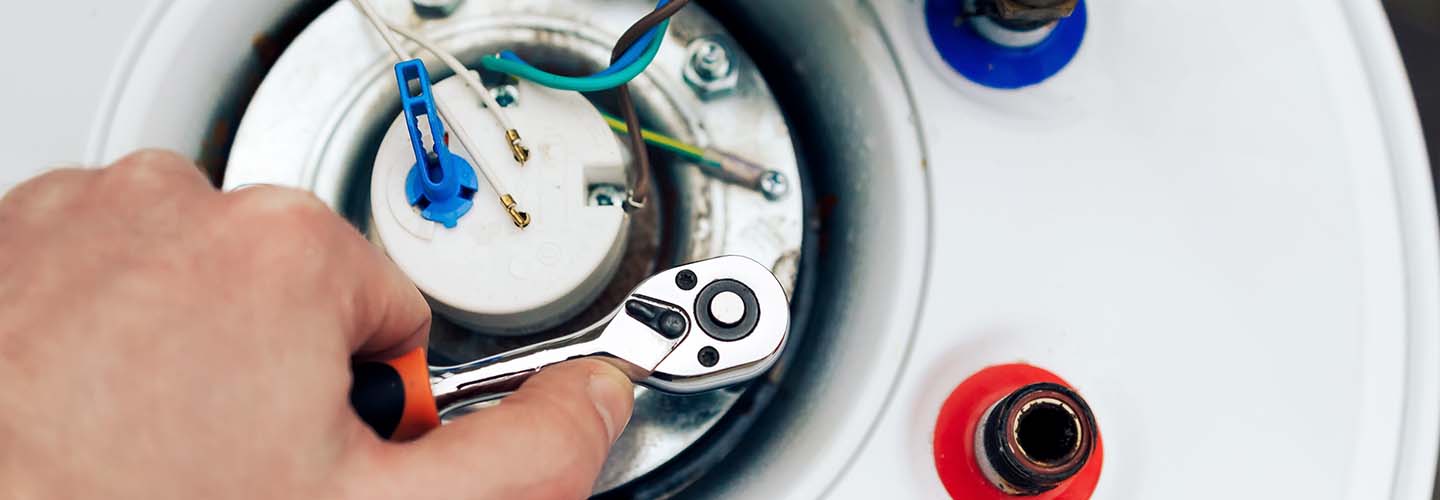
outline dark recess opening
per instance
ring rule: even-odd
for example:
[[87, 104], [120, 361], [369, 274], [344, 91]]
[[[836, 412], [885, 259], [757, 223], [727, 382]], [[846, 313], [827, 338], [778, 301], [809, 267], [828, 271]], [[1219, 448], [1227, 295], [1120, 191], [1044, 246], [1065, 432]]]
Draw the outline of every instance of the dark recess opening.
[[1078, 448], [1079, 438], [1079, 425], [1074, 415], [1059, 404], [1046, 402], [1036, 403], [1018, 416], [1015, 431], [1018, 444], [1025, 456], [1041, 464], [1050, 465], [1062, 462]]
[[1436, 57], [1435, 48], [1440, 46], [1440, 3], [1435, 0], [1382, 0], [1401, 52], [1421, 121], [1431, 165], [1432, 181], [1440, 189], [1436, 168], [1440, 166], [1440, 57]]

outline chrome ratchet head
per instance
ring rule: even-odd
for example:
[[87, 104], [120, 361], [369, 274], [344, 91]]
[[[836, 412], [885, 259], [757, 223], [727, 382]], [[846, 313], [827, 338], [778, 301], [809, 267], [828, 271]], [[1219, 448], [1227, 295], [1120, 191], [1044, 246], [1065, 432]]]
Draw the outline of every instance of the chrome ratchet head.
[[[640, 383], [666, 392], [695, 393], [747, 381], [767, 371], [778, 358], [788, 337], [790, 310], [785, 290], [767, 267], [753, 260], [740, 256], [722, 256], [680, 266], [657, 274], [641, 283], [622, 306], [610, 328], [628, 328], [631, 322], [620, 319], [625, 316], [639, 323], [661, 325], [661, 321], [646, 321], [652, 312], [668, 317], [674, 329], [680, 326], [673, 313], [684, 315], [684, 333], [679, 340]], [[664, 311], [646, 311], [648, 305], [660, 305]]]
[[644, 280], [606, 320], [566, 336], [459, 365], [429, 367], [432, 393], [441, 416], [471, 403], [489, 400], [516, 390], [523, 381], [546, 366], [576, 358], [608, 357], [635, 382], [669, 393], [697, 393], [749, 380], [767, 371], [778, 357], [788, 335], [789, 305], [783, 288], [766, 267], [746, 257], [724, 256], [675, 267]]

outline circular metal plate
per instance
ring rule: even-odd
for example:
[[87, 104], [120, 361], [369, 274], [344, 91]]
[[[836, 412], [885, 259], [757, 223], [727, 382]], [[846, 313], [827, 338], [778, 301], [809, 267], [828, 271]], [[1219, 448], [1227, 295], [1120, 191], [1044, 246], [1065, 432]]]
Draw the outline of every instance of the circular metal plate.
[[[252, 183], [270, 183], [307, 188], [363, 228], [368, 218], [364, 197], [378, 140], [398, 108], [390, 69], [394, 61], [379, 38], [349, 3], [338, 3], [308, 26], [271, 70], [249, 106], [236, 137], [224, 183], [227, 188]], [[658, 268], [724, 254], [742, 254], [769, 266], [793, 298], [803, 229], [803, 195], [798, 188], [778, 200], [768, 201], [759, 193], [712, 179], [693, 166], [658, 157], [656, 178], [664, 184], [659, 202], [633, 217], [629, 249], [643, 259], [624, 261], [614, 286], [627, 288]], [[719, 25], [695, 6], [677, 15], [655, 62], [630, 87], [649, 126], [694, 143], [741, 154], [793, 179], [800, 179], [790, 131], [773, 96], [749, 59], [739, 50], [729, 51], [737, 83], [728, 93], [703, 95], [682, 80], [687, 44], [702, 36], [736, 48]], [[427, 20], [415, 16], [408, 1], [376, 2], [381, 14], [425, 34], [467, 63], [505, 47], [516, 50], [532, 60], [553, 62], [570, 71], [594, 70], [608, 60], [611, 44], [626, 27], [652, 7], [649, 3], [590, 0], [559, 5], [537, 1], [469, 2], [448, 17]], [[595, 489], [603, 491], [625, 483], [661, 465], [694, 443], [733, 406], [743, 387], [680, 397], [637, 388], [636, 414], [615, 447]], [[432, 352], [455, 360], [486, 355], [515, 344], [457, 331], [441, 322], [432, 333]], [[449, 76], [442, 65], [425, 58], [435, 80]], [[608, 290], [596, 305], [605, 308]], [[604, 96], [591, 96], [604, 105]]]

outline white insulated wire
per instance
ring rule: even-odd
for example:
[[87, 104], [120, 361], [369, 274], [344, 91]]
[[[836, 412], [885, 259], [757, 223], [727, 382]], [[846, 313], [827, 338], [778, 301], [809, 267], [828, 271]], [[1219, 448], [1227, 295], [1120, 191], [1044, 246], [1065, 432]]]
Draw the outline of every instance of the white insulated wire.
[[[459, 121], [451, 118], [459, 115], [450, 112], [444, 102], [437, 99], [435, 104], [441, 118], [451, 129], [455, 130], [456, 136], [474, 161], [483, 176], [498, 196], [508, 195], [510, 191], [505, 187], [502, 180], [492, 172], [480, 153], [480, 149], [471, 142], [470, 136]], [[353, 4], [362, 12], [372, 25], [380, 34], [398, 60], [403, 62], [414, 57], [401, 46], [385, 21], [374, 10], [367, 0], [352, 0]], [[461, 74], [469, 74], [467, 70]]]
[[400, 45], [398, 40], [387, 29], [387, 25], [383, 19], [373, 8], [367, 0], [352, 0], [352, 2], [362, 13], [379, 33], [394, 54], [402, 61], [412, 59], [412, 56]]
[[439, 47], [421, 35], [402, 26], [392, 23], [386, 23], [389, 29], [423, 48], [441, 60], [452, 72], [461, 77], [467, 86], [482, 99], [505, 130], [511, 130], [515, 129], [508, 116], [489, 90], [484, 86], [476, 75], [470, 71], [451, 53]]

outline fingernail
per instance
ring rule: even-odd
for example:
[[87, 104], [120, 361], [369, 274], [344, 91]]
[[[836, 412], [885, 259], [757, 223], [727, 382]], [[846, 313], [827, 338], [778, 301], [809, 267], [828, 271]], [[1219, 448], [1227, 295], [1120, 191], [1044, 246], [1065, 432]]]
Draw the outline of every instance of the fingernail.
[[605, 425], [609, 439], [612, 443], [625, 427], [629, 419], [633, 400], [633, 388], [628, 378], [613, 368], [608, 368], [591, 372], [588, 385], [588, 392], [592, 402]]

